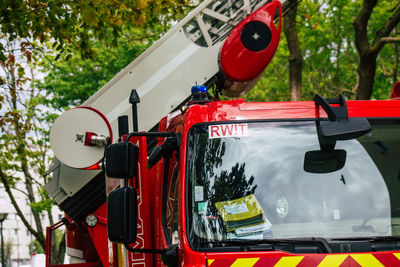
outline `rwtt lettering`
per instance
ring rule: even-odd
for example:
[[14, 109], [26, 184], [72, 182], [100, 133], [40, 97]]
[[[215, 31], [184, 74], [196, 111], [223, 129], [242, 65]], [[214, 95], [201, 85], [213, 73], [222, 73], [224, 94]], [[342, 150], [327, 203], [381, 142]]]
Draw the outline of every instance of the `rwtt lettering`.
[[234, 137], [243, 137], [248, 136], [248, 126], [245, 122], [241, 124], [229, 124], [211, 125], [208, 127], [209, 139], [217, 138]]

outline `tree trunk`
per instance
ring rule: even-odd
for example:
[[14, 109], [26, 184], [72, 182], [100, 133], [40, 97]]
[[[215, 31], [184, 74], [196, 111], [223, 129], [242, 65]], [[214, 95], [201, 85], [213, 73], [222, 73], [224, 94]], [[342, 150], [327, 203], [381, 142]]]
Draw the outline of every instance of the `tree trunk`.
[[360, 61], [358, 66], [359, 82], [357, 90], [357, 99], [364, 100], [370, 99], [372, 95], [372, 91], [376, 70], [376, 60], [379, 53], [385, 43], [384, 39], [387, 38], [400, 21], [400, 3], [397, 3], [392, 13], [381, 28], [375, 32], [375, 36], [372, 42], [368, 39], [368, 22], [371, 16], [372, 11], [378, 2], [378, 0], [364, 0], [361, 8], [356, 18], [353, 22], [353, 26], [355, 30], [355, 43], [359, 56]]
[[[31, 203], [35, 203], [36, 201], [34, 197], [34, 191], [32, 185], [32, 180], [30, 180], [27, 176], [25, 182], [25, 183], [28, 194], [28, 198], [30, 202]], [[30, 209], [32, 213], [35, 223], [37, 231], [41, 233], [43, 233], [43, 229], [39, 212], [38, 212], [31, 207]], [[43, 248], [45, 248], [45, 244], [40, 243], [42, 244]]]
[[303, 67], [303, 58], [301, 54], [300, 45], [299, 39], [297, 35], [296, 23], [297, 5], [298, 5], [297, 1], [291, 1], [289, 11], [284, 18], [283, 24], [283, 28], [287, 40], [289, 51], [289, 72], [290, 94], [290, 101], [296, 101], [301, 100], [301, 88], [302, 86], [301, 75]]
[[303, 60], [300, 47], [300, 43], [298, 37], [296, 27], [297, 1], [291, 1], [289, 11], [284, 18], [283, 26], [285, 35], [287, 40], [289, 51], [289, 77], [291, 93], [291, 101], [296, 101], [301, 100], [302, 86], [302, 72]]
[[377, 55], [371, 54], [367, 55], [360, 56], [360, 61], [358, 70], [359, 80], [359, 84], [356, 96], [358, 100], [368, 100], [371, 98], [374, 81], [376, 70], [376, 64]]

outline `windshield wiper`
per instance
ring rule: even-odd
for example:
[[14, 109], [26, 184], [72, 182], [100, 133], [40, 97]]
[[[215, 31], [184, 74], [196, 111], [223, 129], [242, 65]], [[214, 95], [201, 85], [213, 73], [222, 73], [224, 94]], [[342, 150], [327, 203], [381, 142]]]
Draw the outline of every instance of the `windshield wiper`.
[[[241, 249], [241, 251], [246, 251], [250, 250], [248, 246], [252, 246], [257, 245], [253, 243], [255, 242], [248, 242], [247, 240], [239, 239], [237, 240], [231, 240], [211, 241], [203, 241], [199, 243], [202, 244], [210, 244], [214, 245], [231, 246], [239, 246]], [[273, 251], [275, 250], [274, 246], [270, 243], [267, 243], [266, 241], [265, 245], [269, 245], [265, 247], [263, 247], [263, 250], [269, 251]], [[251, 240], [249, 241], [253, 241], [255, 240]]]
[[262, 239], [258, 240], [250, 239], [235, 239], [220, 241], [206, 241], [200, 242], [206, 244], [222, 244], [245, 247], [243, 246], [264, 245], [272, 245], [270, 250], [275, 250], [274, 245], [298, 245], [311, 244], [316, 246], [321, 249], [325, 253], [332, 253], [332, 250], [325, 238], [317, 237], [311, 237], [309, 238], [300, 238], [278, 239]]
[[340, 238], [332, 238], [331, 241], [367, 241], [371, 242], [380, 241], [400, 241], [400, 236], [371, 236], [367, 237], [358, 237]]

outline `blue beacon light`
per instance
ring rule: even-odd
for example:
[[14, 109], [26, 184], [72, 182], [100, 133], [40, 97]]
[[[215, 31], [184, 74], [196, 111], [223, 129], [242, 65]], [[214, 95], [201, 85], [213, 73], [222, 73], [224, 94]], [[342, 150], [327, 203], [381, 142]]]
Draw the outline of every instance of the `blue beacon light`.
[[191, 96], [191, 101], [189, 101], [193, 104], [194, 103], [199, 103], [208, 102], [210, 101], [208, 97], [207, 91], [207, 87], [203, 85], [194, 85], [193, 87], [192, 85], [191, 91], [192, 95]]
[[194, 85], [193, 87], [192, 85], [191, 91], [192, 95], [194, 94], [203, 93], [207, 93], [207, 89], [206, 86], [202, 85]]

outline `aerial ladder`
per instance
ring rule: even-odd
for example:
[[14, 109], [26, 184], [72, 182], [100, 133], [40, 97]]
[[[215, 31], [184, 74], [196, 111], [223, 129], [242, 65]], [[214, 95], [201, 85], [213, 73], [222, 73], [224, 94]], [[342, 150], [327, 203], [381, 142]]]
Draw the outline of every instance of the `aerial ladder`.
[[[104, 157], [104, 145], [117, 142], [122, 133], [134, 131], [157, 131], [158, 123], [163, 116], [181, 108], [190, 98], [190, 88], [194, 85], [203, 85], [229, 97], [237, 97], [242, 95], [253, 87], [273, 55], [278, 44], [281, 27], [280, 14], [288, 5], [288, 1], [254, 0], [205, 0], [141, 55], [133, 61], [80, 106], [67, 111], [55, 122], [50, 135], [51, 146], [56, 158], [48, 172], [53, 178], [45, 185], [45, 189], [67, 215], [60, 223], [48, 228], [48, 237], [54, 229], [64, 224], [71, 230], [67, 236], [67, 253], [78, 263], [84, 263], [89, 258], [90, 251], [73, 241], [72, 235], [83, 232], [93, 240], [93, 246], [105, 267], [108, 260], [106, 226], [106, 194], [111, 188], [106, 188], [105, 175], [101, 165]], [[122, 119], [136, 122], [127, 129], [118, 128], [118, 122]], [[269, 2], [276, 2], [280, 4], [270, 5], [269, 9], [273, 8], [272, 16], [266, 16], [265, 8]], [[264, 49], [263, 45], [274, 47], [272, 52], [254, 55]], [[251, 52], [240, 56], [236, 55], [244, 45]], [[91, 224], [100, 224], [104, 227], [90, 227]], [[52, 266], [50, 256], [46, 266]], [[47, 248], [51, 251], [51, 240]], [[136, 94], [132, 94], [132, 89], [136, 89]], [[94, 266], [87, 263], [81, 266]], [[136, 113], [137, 109], [138, 118], [134, 118]], [[82, 225], [88, 226], [86, 231]]]

